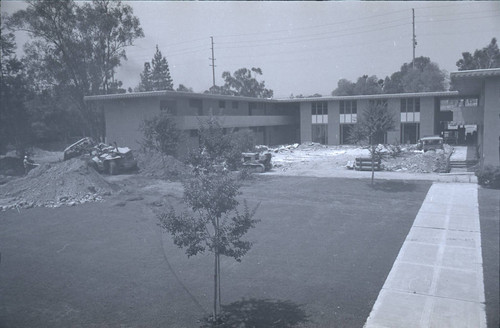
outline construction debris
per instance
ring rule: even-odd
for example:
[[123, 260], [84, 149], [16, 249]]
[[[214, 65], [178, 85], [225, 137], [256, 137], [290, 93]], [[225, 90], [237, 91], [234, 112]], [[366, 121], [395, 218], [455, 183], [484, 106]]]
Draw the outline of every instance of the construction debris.
[[114, 188], [100, 175], [92, 168], [87, 165], [84, 161], [76, 158], [67, 161], [54, 163], [46, 163], [32, 170], [24, 177], [10, 181], [5, 184], [0, 186], [0, 210], [4, 210], [12, 208], [49, 207], [71, 206], [88, 202], [101, 201], [103, 196], [110, 195]]

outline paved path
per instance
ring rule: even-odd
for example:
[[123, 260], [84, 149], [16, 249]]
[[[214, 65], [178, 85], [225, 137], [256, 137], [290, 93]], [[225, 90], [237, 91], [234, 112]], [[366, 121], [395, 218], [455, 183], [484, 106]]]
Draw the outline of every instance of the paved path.
[[435, 183], [430, 189], [379, 295], [365, 326], [367, 328], [390, 327], [486, 327], [486, 320], [484, 304], [484, 290], [477, 185], [464, 183]]
[[467, 158], [467, 151], [468, 147], [466, 146], [454, 146], [454, 151], [450, 157], [450, 161], [465, 161]]

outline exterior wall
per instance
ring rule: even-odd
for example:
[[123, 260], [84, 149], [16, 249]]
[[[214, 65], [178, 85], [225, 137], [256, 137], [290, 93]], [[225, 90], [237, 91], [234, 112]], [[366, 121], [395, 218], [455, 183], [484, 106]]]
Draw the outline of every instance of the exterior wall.
[[435, 134], [435, 97], [420, 97], [420, 137], [431, 136]]
[[[295, 125], [295, 120], [293, 116], [222, 116], [220, 121], [224, 127], [232, 128], [236, 127], [240, 128], [249, 127], [272, 126], [277, 125]], [[181, 116], [176, 118], [176, 122], [179, 128], [185, 130], [198, 129], [199, 127], [200, 121], [206, 120], [210, 118], [210, 116]]]
[[140, 148], [140, 142], [142, 139], [142, 133], [140, 130], [141, 124], [146, 118], [150, 118], [160, 113], [159, 98], [149, 98], [147, 99], [139, 99], [108, 101], [104, 103], [105, 110], [104, 110], [106, 126], [106, 143], [112, 143], [116, 142], [119, 146], [127, 146], [134, 149]]
[[[435, 97], [420, 97], [420, 136], [434, 135], [435, 127]], [[339, 145], [341, 140], [340, 135], [340, 100], [332, 100], [328, 102], [328, 144], [333, 145]], [[395, 125], [394, 130], [387, 133], [387, 143], [397, 143], [401, 142], [401, 104], [400, 100], [404, 95], [400, 98], [388, 98], [388, 110], [394, 117]], [[309, 142], [312, 140], [311, 127], [311, 112], [312, 104], [315, 100], [300, 103], [300, 142]], [[357, 111], [358, 119], [362, 112], [368, 108], [370, 99], [357, 99]]]
[[484, 104], [484, 118], [482, 148], [482, 159], [483, 165], [489, 165], [500, 166], [500, 78], [495, 78], [485, 79], [483, 92]]
[[309, 102], [301, 102], [300, 105], [300, 141], [301, 143], [310, 142], [312, 141], [312, 120], [311, 103]]
[[328, 104], [328, 145], [340, 145], [340, 110], [339, 112], [340, 105], [340, 101], [329, 101]]
[[396, 144], [400, 142], [400, 132], [401, 114], [400, 116], [401, 110], [400, 111], [401, 105], [401, 103], [399, 98], [390, 98], [392, 99], [388, 99], [388, 103], [387, 108], [388, 112], [391, 113], [394, 118], [394, 130], [388, 131], [387, 134], [387, 143], [390, 144]]
[[[179, 148], [180, 157], [190, 149], [198, 146], [198, 135], [191, 131], [199, 129], [200, 121], [208, 119], [210, 114], [220, 117], [222, 126], [229, 128], [251, 128], [258, 144], [266, 144], [271, 145], [291, 143], [298, 141], [296, 134], [298, 130], [298, 106], [277, 105], [273, 103], [260, 102], [266, 105], [252, 111], [253, 116], [249, 116], [249, 101], [238, 101], [238, 108], [232, 108], [232, 100], [225, 100], [225, 108], [220, 108], [218, 99], [209, 99], [182, 97], [144, 97], [126, 99], [104, 100], [101, 105], [104, 109], [106, 128], [106, 143], [116, 142], [118, 145], [127, 146], [133, 149], [139, 149], [143, 136], [140, 129], [143, 122], [146, 118], [151, 118], [160, 113], [160, 101], [171, 100], [176, 102], [175, 119], [178, 128], [185, 131], [181, 140], [185, 140]], [[202, 103], [202, 116], [198, 116], [198, 108], [190, 107], [190, 99], [199, 99]]]

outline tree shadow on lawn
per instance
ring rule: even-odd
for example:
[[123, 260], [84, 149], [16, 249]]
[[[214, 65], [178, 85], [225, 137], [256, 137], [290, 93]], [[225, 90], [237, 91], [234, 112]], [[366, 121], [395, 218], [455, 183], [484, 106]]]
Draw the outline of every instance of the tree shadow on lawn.
[[415, 191], [416, 187], [417, 187], [416, 183], [412, 182], [397, 180], [376, 180], [373, 185], [369, 184], [368, 185], [370, 188], [378, 191], [391, 192], [410, 192]]
[[228, 305], [222, 305], [223, 313], [221, 322], [217, 324], [212, 323], [212, 316], [206, 316], [201, 321], [202, 323], [200, 327], [204, 328], [215, 327], [222, 328], [264, 327], [296, 327], [300, 324], [304, 324], [308, 322], [308, 316], [301, 306], [289, 301], [265, 299], [244, 299], [234, 302]]

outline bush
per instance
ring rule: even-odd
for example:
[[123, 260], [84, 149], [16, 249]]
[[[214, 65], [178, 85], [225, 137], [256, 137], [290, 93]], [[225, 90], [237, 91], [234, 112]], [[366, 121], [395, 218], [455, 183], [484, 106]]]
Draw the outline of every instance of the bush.
[[478, 183], [483, 186], [485, 186], [491, 188], [500, 189], [500, 166], [495, 166], [487, 165], [489, 166], [486, 166], [481, 170], [475, 173], [478, 178]]
[[241, 153], [251, 151], [255, 149], [255, 140], [252, 132], [246, 129], [233, 132], [226, 133], [220, 121], [216, 117], [212, 117], [204, 122], [200, 122], [200, 127], [198, 131], [200, 138], [200, 150], [192, 152], [188, 155], [187, 163], [198, 169], [208, 170], [212, 167], [217, 167], [222, 166], [230, 170], [237, 170], [241, 163]]
[[160, 152], [166, 155], [170, 155], [175, 156], [176, 154], [181, 135], [179, 130], [177, 128], [173, 117], [163, 113], [158, 116], [152, 117], [154, 118], [144, 120], [141, 129], [144, 135], [142, 142], [143, 149], [147, 151], [155, 151]]

